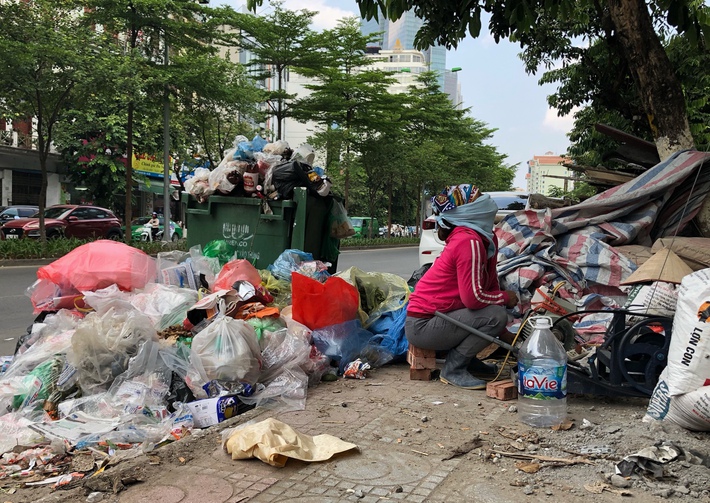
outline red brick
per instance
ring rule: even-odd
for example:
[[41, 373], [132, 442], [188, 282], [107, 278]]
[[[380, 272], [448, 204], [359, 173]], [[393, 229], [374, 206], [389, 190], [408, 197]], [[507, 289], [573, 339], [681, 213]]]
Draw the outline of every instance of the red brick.
[[416, 369], [410, 368], [410, 380], [431, 380], [432, 370], [428, 369]]
[[486, 391], [487, 396], [493, 398], [504, 401], [511, 400], [517, 398], [517, 388], [515, 384], [511, 379], [506, 380], [490, 382], [487, 384]]

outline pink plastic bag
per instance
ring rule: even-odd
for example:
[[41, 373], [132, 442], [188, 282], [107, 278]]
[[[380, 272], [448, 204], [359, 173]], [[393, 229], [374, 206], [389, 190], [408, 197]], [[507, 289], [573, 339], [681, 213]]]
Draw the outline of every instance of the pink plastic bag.
[[120, 289], [126, 291], [143, 288], [146, 284], [155, 280], [156, 276], [156, 260], [142, 251], [122, 243], [108, 240], [99, 240], [82, 245], [66, 255], [46, 266], [39, 268], [37, 275], [38, 279], [46, 279], [57, 285], [62, 292], [67, 294], [84, 291], [93, 291], [117, 284]]
[[261, 278], [257, 269], [248, 261], [244, 259], [237, 259], [229, 262], [224, 265], [216, 277], [211, 289], [213, 291], [217, 291], [222, 289], [227, 290], [232, 289], [232, 285], [237, 281], [244, 280], [250, 282], [254, 287], [258, 287], [261, 283]]

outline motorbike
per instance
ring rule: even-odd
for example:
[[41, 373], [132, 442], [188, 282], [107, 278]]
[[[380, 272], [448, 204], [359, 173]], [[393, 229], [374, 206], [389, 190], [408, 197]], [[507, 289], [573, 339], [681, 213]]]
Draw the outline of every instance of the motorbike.
[[161, 241], [163, 237], [163, 229], [158, 229], [157, 233], [153, 236], [153, 227], [149, 224], [145, 224], [141, 231], [141, 241], [146, 242]]
[[[164, 232], [164, 226], [158, 229], [155, 235], [153, 235], [153, 230], [150, 224], [146, 223], [141, 230], [141, 241], [147, 242], [158, 241], [162, 241]], [[175, 232], [174, 226], [171, 223], [170, 227], [171, 235], [171, 241], [175, 241], [178, 239], [178, 235]]]

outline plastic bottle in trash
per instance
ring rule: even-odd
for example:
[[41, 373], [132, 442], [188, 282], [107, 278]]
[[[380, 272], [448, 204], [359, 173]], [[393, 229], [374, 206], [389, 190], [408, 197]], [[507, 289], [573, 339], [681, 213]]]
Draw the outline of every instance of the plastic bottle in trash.
[[247, 194], [252, 194], [256, 192], [259, 179], [259, 174], [258, 169], [256, 163], [251, 163], [248, 168], [246, 172], [242, 175], [244, 189]]
[[523, 423], [536, 427], [547, 427], [562, 423], [566, 417], [567, 373], [567, 355], [564, 348], [551, 331], [552, 322], [549, 317], [538, 316], [531, 319], [534, 331], [523, 344], [518, 353], [518, 416]]

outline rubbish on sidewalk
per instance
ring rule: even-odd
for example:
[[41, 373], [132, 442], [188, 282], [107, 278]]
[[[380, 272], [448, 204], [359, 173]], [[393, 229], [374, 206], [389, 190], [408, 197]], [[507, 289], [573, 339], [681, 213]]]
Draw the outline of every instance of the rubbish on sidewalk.
[[195, 428], [205, 428], [219, 423], [253, 409], [256, 405], [248, 405], [243, 403], [238, 395], [229, 395], [213, 398], [204, 399], [184, 404], [191, 412], [193, 416], [193, 420]]
[[107, 433], [116, 429], [119, 425], [118, 421], [114, 420], [107, 420], [96, 417], [80, 412], [76, 412], [68, 416], [58, 420], [44, 423], [35, 423], [29, 426], [33, 430], [44, 435], [48, 438], [54, 438], [62, 440], [67, 440], [71, 445], [75, 444], [85, 436], [100, 435]]
[[331, 435], [325, 434], [311, 436], [298, 432], [288, 425], [273, 418], [269, 418], [258, 423], [239, 428], [232, 432], [225, 444], [225, 448], [234, 460], [256, 457], [262, 461], [276, 467], [283, 467], [289, 458], [310, 462], [326, 461], [336, 454], [359, 448], [356, 444], [349, 443]]
[[346, 365], [343, 376], [347, 378], [360, 379], [365, 379], [368, 371], [372, 368], [369, 363], [363, 363], [359, 358]]
[[453, 449], [450, 454], [442, 459], [442, 461], [448, 460], [468, 454], [471, 451], [481, 446], [483, 442], [478, 435], [476, 437]]
[[562, 458], [538, 455], [526, 453], [513, 453], [505, 451], [493, 450], [491, 452], [498, 455], [523, 460], [535, 460], [565, 465], [582, 464], [594, 465], [594, 462], [581, 457], [571, 458]]
[[623, 460], [616, 464], [615, 469], [616, 474], [627, 477], [637, 471], [655, 478], [659, 478], [663, 476], [664, 472], [662, 465], [666, 464], [676, 459], [682, 454], [682, 450], [672, 445], [662, 445], [660, 446], [653, 446], [645, 448], [632, 455], [626, 456]]

